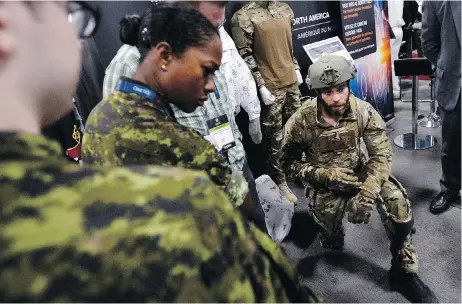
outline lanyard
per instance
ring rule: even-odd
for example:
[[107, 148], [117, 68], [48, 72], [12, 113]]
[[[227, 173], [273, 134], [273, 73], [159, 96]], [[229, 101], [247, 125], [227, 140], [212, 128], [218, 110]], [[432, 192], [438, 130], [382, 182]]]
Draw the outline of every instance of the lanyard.
[[158, 94], [146, 86], [137, 82], [134, 82], [130, 80], [122, 78], [120, 79], [116, 88], [118, 91], [129, 94], [135, 94], [143, 98], [150, 100], [153, 104], [164, 112], [168, 117], [172, 118], [169, 108], [158, 96]]

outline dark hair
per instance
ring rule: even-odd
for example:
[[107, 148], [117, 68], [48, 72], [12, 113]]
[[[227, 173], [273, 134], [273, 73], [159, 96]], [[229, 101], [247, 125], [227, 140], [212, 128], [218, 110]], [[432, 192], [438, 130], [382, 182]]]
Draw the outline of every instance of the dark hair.
[[170, 6], [160, 5], [158, 6], [153, 6], [146, 12], [142, 18], [136, 15], [126, 15], [120, 23], [120, 38], [123, 43], [139, 47], [138, 48], [143, 59], [151, 48], [162, 42], [167, 42], [172, 48], [173, 54], [181, 54], [189, 47], [205, 46], [214, 35], [219, 36], [218, 31], [210, 22], [206, 17], [196, 10], [186, 5], [178, 5]]
[[[199, 7], [199, 6], [202, 1], [182, 1], [182, 3], [187, 4], [194, 7]], [[207, 2], [215, 4], [221, 7], [225, 7], [228, 3], [230, 1], [207, 1]]]
[[119, 34], [120, 40], [125, 44], [136, 46], [138, 43], [138, 37], [137, 32], [138, 34], [141, 23], [141, 19], [140, 16], [136, 15], [126, 15], [119, 23], [120, 27]]

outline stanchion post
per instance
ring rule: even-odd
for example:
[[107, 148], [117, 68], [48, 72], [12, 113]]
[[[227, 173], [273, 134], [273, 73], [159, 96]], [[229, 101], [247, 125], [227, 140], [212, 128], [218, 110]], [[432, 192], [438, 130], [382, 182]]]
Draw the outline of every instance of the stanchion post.
[[418, 111], [418, 89], [419, 81], [418, 76], [413, 75], [415, 76], [412, 76], [412, 84], [413, 82], [412, 91], [412, 133], [417, 135], [418, 131], [417, 121]]
[[412, 129], [412, 133], [407, 133], [399, 135], [394, 138], [394, 144], [403, 149], [414, 150], [427, 149], [435, 146], [436, 140], [433, 136], [424, 134], [418, 134], [418, 127], [417, 117], [418, 113], [418, 107], [419, 75], [431, 75], [431, 64], [428, 59], [420, 58], [409, 58], [405, 59], [394, 60], [396, 76], [412, 76]]

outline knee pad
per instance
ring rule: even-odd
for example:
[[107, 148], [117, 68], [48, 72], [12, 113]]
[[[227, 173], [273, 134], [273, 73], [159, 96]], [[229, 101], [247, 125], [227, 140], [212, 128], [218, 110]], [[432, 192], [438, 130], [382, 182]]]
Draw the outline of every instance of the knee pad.
[[414, 219], [412, 216], [409, 221], [405, 222], [396, 222], [390, 219], [390, 223], [393, 227], [391, 240], [390, 249], [392, 253], [395, 253], [402, 249], [405, 243], [407, 237], [411, 234], [415, 233], [415, 230], [413, 226], [414, 224]]
[[[389, 181], [397, 187], [393, 189], [389, 189], [387, 200], [390, 207], [390, 212], [387, 211], [384, 205], [379, 207], [381, 207], [380, 211], [383, 211], [387, 218], [389, 218], [396, 222], [400, 222], [405, 223], [412, 219], [412, 214], [411, 205], [406, 191], [404, 187], [400, 184], [398, 180], [392, 176], [390, 176]], [[379, 199], [379, 203], [383, 202], [383, 198]]]

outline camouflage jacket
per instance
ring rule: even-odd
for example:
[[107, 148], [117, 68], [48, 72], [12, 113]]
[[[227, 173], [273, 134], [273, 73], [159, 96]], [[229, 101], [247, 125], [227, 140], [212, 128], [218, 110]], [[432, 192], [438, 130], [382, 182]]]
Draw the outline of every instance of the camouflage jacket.
[[[384, 121], [373, 107], [368, 103], [355, 97], [352, 93], [349, 99], [350, 106], [341, 119], [337, 127], [330, 126], [324, 122], [319, 113], [317, 99], [305, 98], [304, 103], [286, 123], [283, 144], [281, 151], [281, 165], [284, 170], [289, 170], [297, 174], [311, 166], [324, 168], [341, 167], [351, 169], [360, 174], [363, 181], [361, 188], [378, 195], [382, 185], [388, 178], [391, 170], [392, 152], [391, 145], [386, 133], [386, 126]], [[361, 137], [367, 150], [366, 155], [361, 148]], [[316, 188], [316, 184], [308, 186]]]
[[83, 137], [82, 158], [84, 163], [107, 166], [140, 165], [165, 165], [206, 171], [213, 182], [228, 194], [231, 202], [236, 206], [240, 206], [243, 202], [248, 191], [248, 184], [240, 172], [232, 170], [224, 157], [217, 152], [215, 148], [196, 131], [178, 123], [173, 116], [168, 114], [153, 102], [136, 94], [128, 94], [116, 91], [112, 95], [99, 103], [92, 111], [87, 119], [86, 132]]
[[[294, 15], [292, 10], [288, 4], [277, 1], [252, 1], [244, 6], [237, 12], [233, 16], [231, 21], [232, 27], [232, 35], [237, 48], [240, 54], [250, 68], [258, 87], [266, 85], [265, 80], [260, 70], [261, 67], [256, 60], [256, 52], [260, 51], [254, 49], [254, 45], [256, 25], [272, 19], [289, 18], [292, 26]], [[295, 73], [295, 69], [299, 69], [298, 63], [296, 59], [293, 55], [292, 38], [292, 33], [290, 32], [289, 37], [290, 41], [289, 46], [293, 63], [292, 72]], [[278, 45], [267, 45], [263, 48], [267, 50], [273, 48], [280, 48], [284, 45], [282, 42], [283, 37], [277, 37], [279, 41]], [[267, 31], [263, 35], [274, 35], [274, 33]], [[262, 41], [270, 41], [266, 38], [262, 36]], [[269, 6], [265, 7], [266, 2]]]
[[248, 226], [222, 193], [209, 179], [205, 173], [169, 167], [140, 166], [128, 168], [82, 168], [65, 160], [58, 144], [41, 136], [0, 132], [0, 302], [263, 302], [314, 301], [315, 297], [298, 283], [291, 265], [279, 246], [253, 226]]

